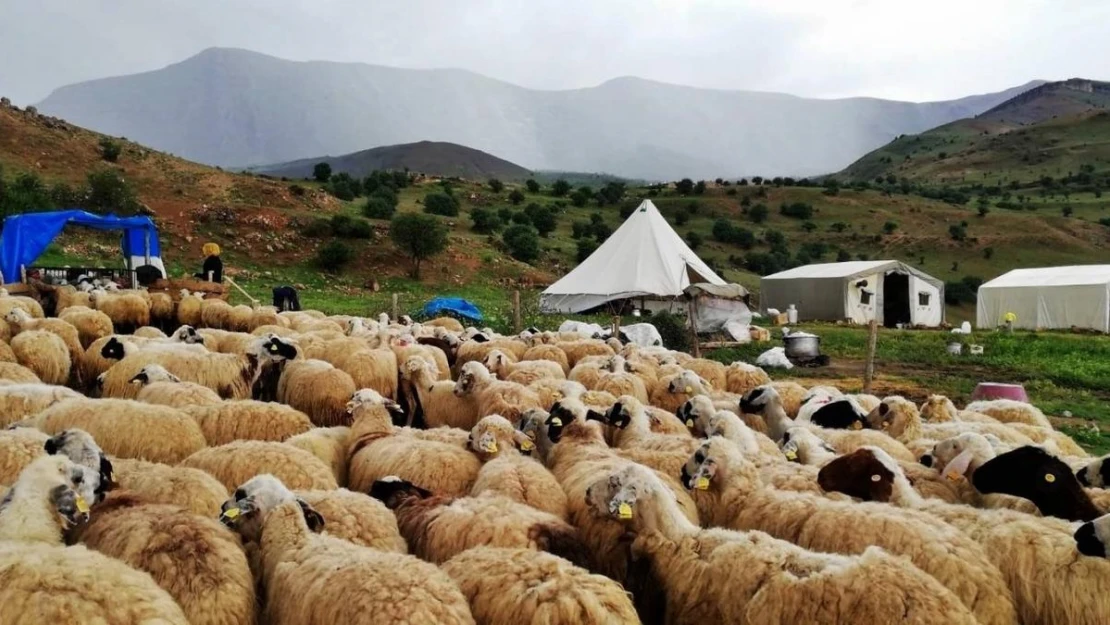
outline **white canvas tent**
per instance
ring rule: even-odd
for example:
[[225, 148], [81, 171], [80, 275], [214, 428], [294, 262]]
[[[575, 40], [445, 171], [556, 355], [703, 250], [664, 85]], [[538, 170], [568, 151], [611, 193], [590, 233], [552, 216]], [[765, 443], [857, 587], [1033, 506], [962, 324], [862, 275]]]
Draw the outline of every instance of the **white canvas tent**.
[[543, 292], [540, 302], [541, 312], [575, 313], [595, 308], [611, 301], [632, 298], [662, 298], [673, 299], [682, 297], [684, 289], [693, 283], [726, 284], [686, 244], [670, 226], [650, 200], [645, 200], [599, 248], [573, 270]]
[[894, 260], [881, 260], [812, 264], [769, 275], [761, 279], [760, 305], [764, 312], [773, 307], [784, 313], [792, 303], [798, 310], [799, 320], [851, 321], [862, 325], [874, 320], [890, 327], [898, 323], [930, 327], [939, 326], [944, 320], [944, 286], [943, 282], [902, 262]]
[[1003, 325], [1006, 314], [1013, 312], [1016, 316], [1015, 327], [1028, 329], [1079, 328], [1110, 332], [1110, 265], [1082, 265], [1014, 270], [979, 286], [976, 325], [981, 328], [991, 328]]

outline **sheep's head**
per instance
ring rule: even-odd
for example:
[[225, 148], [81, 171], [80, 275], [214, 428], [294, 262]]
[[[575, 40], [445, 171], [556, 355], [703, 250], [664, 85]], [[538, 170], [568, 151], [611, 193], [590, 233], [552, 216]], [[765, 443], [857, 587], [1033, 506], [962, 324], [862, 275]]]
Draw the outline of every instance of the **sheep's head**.
[[835, 449], [807, 428], [803, 427], [790, 427], [783, 435], [780, 447], [785, 457], [790, 461], [795, 461], [807, 464], [811, 453], [818, 449], [835, 454]]
[[489, 351], [484, 363], [488, 370], [492, 372], [501, 372], [505, 366], [509, 364], [509, 359], [503, 351], [497, 349]]
[[97, 473], [98, 481], [94, 489], [94, 498], [89, 502], [98, 502], [102, 500], [107, 492], [115, 486], [114, 482], [113, 465], [89, 433], [80, 429], [69, 429], [58, 433], [44, 443], [44, 451], [49, 455], [58, 455], [66, 457], [75, 463]]
[[696, 373], [689, 370], [684, 370], [669, 382], [668, 391], [673, 394], [684, 394], [688, 395], [703, 394], [707, 386], [707, 382]]
[[290, 502], [296, 502], [301, 509], [305, 521], [310, 531], [317, 532], [323, 530], [325, 523], [323, 517], [306, 502], [296, 496], [277, 478], [270, 474], [261, 474], [252, 478], [237, 488], [232, 497], [222, 504], [221, 509], [220, 521], [229, 527], [236, 530], [248, 541], [255, 541], [261, 536], [261, 527], [269, 513], [280, 505]]
[[825, 492], [840, 492], [859, 499], [870, 501], [889, 502], [893, 496], [895, 478], [902, 473], [895, 461], [881, 449], [865, 446], [851, 453], [838, 457], [821, 468], [818, 475], [818, 483]]
[[982, 464], [995, 456], [993, 447], [988, 439], [983, 435], [972, 432], [966, 432], [955, 437], [949, 438], [934, 445], [932, 454], [927, 454], [920, 459], [921, 464], [935, 468], [950, 480], [958, 481], [971, 474]]
[[1079, 552], [1085, 555], [1095, 557], [1110, 557], [1110, 519], [1110, 515], [1104, 515], [1098, 519], [1082, 524], [1074, 534], [1074, 538]]
[[193, 326], [187, 325], [182, 325], [169, 337], [171, 340], [187, 344], [204, 344], [204, 338]]
[[644, 407], [635, 397], [624, 395], [619, 398], [603, 416], [591, 410], [587, 412], [586, 420], [600, 420], [608, 425], [622, 430], [628, 427], [633, 421], [646, 418]]
[[431, 492], [415, 485], [396, 476], [387, 476], [374, 482], [369, 492], [370, 496], [381, 501], [390, 509], [395, 509], [407, 501], [424, 499], [433, 496]]
[[586, 503], [596, 516], [628, 521], [635, 519], [637, 506], [653, 489], [658, 483], [658, 479], [647, 467], [633, 463], [591, 484], [586, 490]]
[[823, 403], [827, 403], [832, 400], [843, 396], [843, 393], [837, 388], [825, 385], [818, 385], [808, 389], [802, 400], [802, 405], [814, 400], [823, 401]]
[[529, 454], [535, 447], [534, 441], [522, 432], [515, 429], [510, 421], [499, 415], [489, 415], [481, 419], [472, 429], [468, 438], [468, 446], [475, 452], [484, 456], [495, 456], [509, 448], [518, 449]]
[[472, 361], [464, 364], [461, 368], [454, 392], [455, 395], [461, 397], [473, 392], [480, 386], [491, 379], [491, 375], [489, 371], [482, 363], [476, 361]]
[[99, 481], [97, 474], [61, 455], [48, 455], [37, 458], [21, 472], [16, 482], [0, 503], [0, 514], [15, 497], [45, 497], [51, 507], [59, 516], [63, 524], [63, 529], [68, 529], [88, 521], [90, 506], [96, 500]]
[[717, 411], [711, 399], [705, 395], [695, 395], [688, 400], [676, 411], [676, 415], [693, 433], [703, 433], [707, 432], [709, 420]]
[[411, 382], [422, 373], [430, 369], [429, 364], [422, 358], [418, 356], [410, 356], [404, 363], [401, 368], [401, 374], [403, 379]]
[[919, 411], [922, 418], [933, 422], [950, 421], [955, 420], [958, 415], [958, 411], [952, 401], [947, 396], [934, 394], [929, 396], [921, 405]]
[[1110, 458], [1110, 454], [1094, 460], [1086, 466], [1076, 471], [1076, 477], [1081, 484], [1087, 487], [1105, 488], [1107, 484], [1110, 484], [1110, 463], [1106, 462]]
[[133, 384], [139, 384], [144, 386], [156, 382], [165, 382], [180, 383], [181, 379], [168, 371], [160, 365], [156, 364], [147, 364], [129, 381]]
[[101, 349], [100, 354], [102, 358], [110, 360], [122, 360], [126, 354], [126, 348], [123, 342], [115, 336], [111, 336], [105, 343]]
[[883, 399], [878, 406], [866, 416], [867, 423], [870, 428], [884, 431], [889, 435], [896, 438], [901, 436], [905, 431], [920, 415], [916, 405], [900, 396], [891, 396]]
[[766, 407], [777, 401], [781, 401], [777, 391], [770, 385], [763, 385], [750, 390], [743, 395], [739, 403], [739, 408], [742, 413], [753, 414], [762, 414]]
[[720, 471], [723, 476], [723, 470], [727, 469], [728, 455], [724, 447], [732, 444], [722, 438], [718, 437], [706, 441], [698, 448], [682, 467], [680, 476], [683, 484], [689, 490], [708, 490]]
[[31, 316], [21, 308], [17, 307], [12, 307], [3, 317], [4, 321], [10, 324], [19, 325], [31, 320]]
[[248, 351], [256, 356], [262, 357], [273, 362], [280, 362], [297, 359], [298, 353], [298, 349], [295, 342], [278, 336], [272, 333], [269, 333], [251, 342]]
[[395, 422], [399, 419], [404, 420], [405, 415], [403, 408], [393, 400], [384, 397], [376, 391], [372, 389], [367, 388], [356, 391], [346, 405], [346, 410], [349, 415], [353, 415], [361, 409], [366, 407], [377, 406], [381, 406], [390, 414], [391, 420]]
[[1101, 515], [1067, 464], [1038, 446], [1023, 446], [998, 456], [980, 466], [971, 477], [971, 483], [981, 494], [1002, 493], [1031, 500], [1044, 515], [1057, 517], [1073, 521], [1090, 521]]

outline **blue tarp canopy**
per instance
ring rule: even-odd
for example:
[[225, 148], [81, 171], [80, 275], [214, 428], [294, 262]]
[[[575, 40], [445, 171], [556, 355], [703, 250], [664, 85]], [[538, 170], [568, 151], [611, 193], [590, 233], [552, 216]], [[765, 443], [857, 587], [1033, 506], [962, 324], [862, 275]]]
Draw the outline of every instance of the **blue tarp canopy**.
[[111, 214], [102, 216], [79, 210], [20, 214], [5, 219], [0, 237], [0, 270], [7, 281], [19, 281], [20, 267], [33, 264], [68, 223], [100, 230], [123, 230], [121, 249], [128, 262], [142, 264], [148, 255], [158, 262], [151, 262], [161, 269], [160, 248], [157, 230], [153, 220], [146, 216], [120, 217]]
[[481, 312], [473, 303], [461, 298], [438, 297], [429, 301], [424, 307], [423, 312], [426, 316], [431, 317], [447, 313], [452, 313], [458, 316], [476, 321], [482, 321], [483, 317]]

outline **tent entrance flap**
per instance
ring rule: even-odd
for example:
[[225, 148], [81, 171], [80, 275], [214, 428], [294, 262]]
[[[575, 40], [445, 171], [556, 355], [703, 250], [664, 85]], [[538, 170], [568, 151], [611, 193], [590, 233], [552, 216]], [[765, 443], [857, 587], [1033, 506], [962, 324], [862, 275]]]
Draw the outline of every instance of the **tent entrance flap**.
[[912, 312], [910, 298], [910, 278], [907, 274], [896, 272], [890, 272], [884, 276], [882, 289], [883, 299], [883, 323], [885, 327], [894, 327], [898, 324], [910, 325], [912, 318]]

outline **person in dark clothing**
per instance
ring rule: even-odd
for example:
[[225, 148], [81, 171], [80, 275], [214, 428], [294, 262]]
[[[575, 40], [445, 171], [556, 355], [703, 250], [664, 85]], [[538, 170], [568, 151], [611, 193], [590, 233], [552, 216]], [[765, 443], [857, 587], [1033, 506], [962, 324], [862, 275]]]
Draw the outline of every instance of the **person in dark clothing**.
[[199, 279], [222, 283], [222, 262], [220, 258], [220, 248], [216, 243], [208, 242], [202, 248], [202, 252], [205, 257], [202, 268], [202, 272], [194, 275]]
[[290, 286], [281, 286], [273, 288], [273, 306], [280, 311], [301, 311], [297, 290]]

